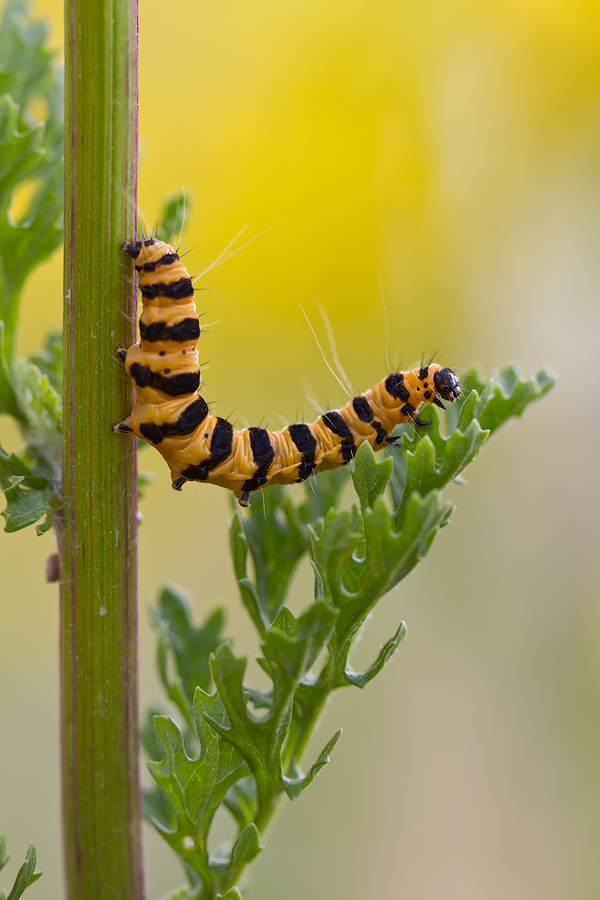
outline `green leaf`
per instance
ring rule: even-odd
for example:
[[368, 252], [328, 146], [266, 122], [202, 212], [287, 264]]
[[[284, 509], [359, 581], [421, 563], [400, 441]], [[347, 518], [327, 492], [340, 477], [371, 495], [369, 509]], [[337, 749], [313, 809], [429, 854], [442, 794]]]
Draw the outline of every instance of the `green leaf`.
[[8, 862], [10, 858], [10, 854], [8, 854], [6, 847], [6, 839], [4, 834], [0, 834], [0, 872]]
[[[411, 491], [416, 490], [423, 496], [433, 488], [441, 489], [452, 481], [461, 483], [460, 473], [474, 459], [486, 437], [512, 417], [522, 415], [527, 406], [547, 393], [555, 383], [554, 377], [543, 369], [529, 379], [524, 379], [514, 366], [509, 366], [485, 382], [474, 368], [467, 371], [461, 381], [462, 395], [454, 404], [449, 404], [446, 413], [447, 436], [441, 435], [439, 414], [433, 407], [427, 412], [433, 423], [425, 430], [403, 429], [401, 447], [391, 447], [390, 451], [394, 459], [394, 469], [390, 482], [390, 486], [395, 505], [406, 504]], [[403, 513], [403, 508], [398, 513], [397, 524], [401, 524]]]
[[[28, 11], [28, 5], [20, 0], [11, 0], [5, 6], [0, 32], [0, 315], [6, 325], [4, 359], [7, 363], [12, 357], [12, 344], [18, 313], [19, 294], [28, 273], [59, 246], [62, 240], [63, 174], [63, 101], [62, 70], [54, 61], [56, 51], [47, 49], [48, 29], [45, 21], [32, 19]], [[28, 208], [17, 223], [9, 213], [14, 190], [28, 180], [35, 186]], [[46, 106], [47, 116], [45, 122], [32, 114], [33, 104]]]
[[19, 406], [25, 413], [27, 420], [27, 434], [28, 442], [39, 449], [45, 459], [49, 460], [55, 472], [60, 473], [62, 461], [62, 400], [52, 386], [47, 375], [42, 373], [36, 365], [25, 359], [19, 358], [13, 361], [13, 383]]
[[267, 614], [263, 610], [263, 606], [254, 583], [247, 576], [247, 566], [248, 544], [242, 518], [238, 510], [235, 509], [230, 528], [230, 546], [235, 575], [237, 580], [241, 599], [255, 626], [260, 635], [264, 636], [268, 621]]
[[280, 692], [288, 694], [291, 687], [300, 682], [307, 674], [313, 665], [320, 651], [326, 644], [333, 630], [338, 614], [329, 604], [322, 601], [313, 604], [297, 620], [285, 606], [275, 621], [269, 628], [261, 646], [274, 674], [274, 706]]
[[6, 353], [6, 341], [5, 337], [6, 333], [5, 323], [0, 318], [0, 413], [6, 413], [14, 418], [20, 423], [26, 423], [26, 418], [19, 405], [13, 386], [13, 379], [10, 361]]
[[167, 894], [162, 900], [200, 900], [200, 896], [201, 886], [195, 886], [193, 887], [186, 886], [174, 889]]
[[23, 487], [30, 488], [40, 491], [50, 486], [47, 478], [40, 474], [30, 467], [27, 462], [19, 457], [15, 453], [8, 454], [0, 446], [0, 476], [9, 479], [14, 475], [23, 476]]
[[364, 441], [360, 445], [356, 454], [352, 475], [355, 489], [363, 506], [372, 507], [377, 497], [383, 494], [392, 473], [393, 463], [392, 458], [388, 457], [378, 463], [372, 448], [368, 441]]
[[396, 530], [393, 518], [382, 497], [378, 497], [372, 509], [363, 508], [362, 531], [350, 511], [330, 512], [326, 518], [324, 524], [313, 531], [313, 558], [322, 580], [325, 599], [340, 611], [330, 645], [332, 676], [337, 687], [346, 682], [346, 664], [351, 644], [360, 627], [377, 601], [409, 573], [425, 555], [440, 527], [446, 523], [453, 507], [441, 502], [438, 492], [433, 491], [424, 498], [415, 493], [409, 498], [402, 532]]
[[327, 744], [306, 776], [294, 779], [282, 776], [282, 785], [291, 800], [295, 800], [300, 794], [313, 780], [316, 776], [330, 760], [330, 756], [342, 733], [341, 728]]
[[[222, 607], [217, 607], [208, 614], [201, 626], [195, 627], [191, 620], [190, 602], [185, 593], [173, 587], [164, 587], [159, 595], [157, 608], [151, 610], [153, 626], [163, 635], [162, 652], [171, 656], [183, 692], [191, 709], [196, 687], [200, 687], [207, 693], [211, 687], [211, 679], [209, 657], [224, 640], [225, 612]], [[168, 692], [172, 683], [166, 673], [166, 665], [161, 666], [165, 687]]]
[[343, 686], [343, 684], [352, 684], [362, 689], [377, 675], [391, 658], [401, 641], [403, 641], [406, 635], [406, 626], [403, 621], [394, 636], [383, 645], [375, 661], [367, 670], [362, 673], [355, 672], [351, 667], [347, 666], [340, 672], [336, 681], [336, 687]]
[[395, 518], [397, 528], [402, 527], [406, 505], [414, 491], [423, 496], [435, 489], [440, 490], [457, 477], [477, 455], [482, 445], [489, 435], [489, 431], [483, 431], [478, 421], [474, 418], [463, 433], [457, 428], [447, 440], [440, 437], [437, 449], [429, 435], [423, 436], [416, 444], [414, 452], [407, 449], [406, 453], [407, 471], [402, 501]]
[[137, 478], [137, 493], [138, 503], [144, 499], [145, 488], [155, 481], [155, 474], [151, 472], [141, 473], [140, 471]]
[[482, 381], [476, 370], [472, 369], [467, 372], [464, 378], [465, 386], [472, 390], [476, 390], [481, 398], [475, 412], [482, 428], [495, 431], [510, 418], [521, 416], [529, 405], [544, 396], [556, 383], [555, 377], [547, 369], [541, 369], [534, 375], [526, 379], [523, 378], [518, 368], [512, 365], [504, 368], [486, 383]]
[[63, 352], [63, 339], [62, 334], [51, 332], [47, 337], [45, 347], [37, 353], [29, 357], [29, 362], [37, 366], [41, 373], [47, 376], [50, 383], [59, 397], [62, 397]]
[[[42, 872], [35, 872], [36, 860], [36, 851], [34, 845], [30, 844], [27, 852], [25, 861], [19, 870], [13, 886], [8, 896], [4, 891], [0, 892], [0, 900], [18, 900], [27, 888], [41, 877]], [[5, 865], [10, 856], [6, 852], [6, 844], [3, 835], [0, 839], [0, 870]]]
[[236, 821], [240, 830], [246, 827], [256, 816], [258, 809], [255, 780], [251, 775], [241, 779], [234, 785], [230, 789], [225, 798], [224, 804], [231, 813]]
[[236, 887], [230, 889], [224, 894], [217, 894], [214, 900], [243, 900], [242, 896]]
[[50, 492], [46, 490], [34, 490], [21, 486], [25, 480], [24, 476], [12, 476], [10, 480], [10, 487], [5, 489], [5, 495], [7, 502], [6, 508], [0, 513], [5, 519], [5, 531], [10, 533], [18, 531], [38, 521], [42, 516], [46, 516], [44, 522], [35, 528], [39, 536], [44, 533], [52, 526], [52, 509], [50, 503]]
[[29, 4], [21, 0], [10, 0], [5, 4], [3, 18], [0, 27], [0, 93], [9, 93], [19, 105], [25, 106], [31, 97], [36, 95], [52, 83], [53, 75], [52, 62], [56, 52], [45, 47], [49, 37], [49, 28], [47, 20], [32, 18], [29, 11]]
[[160, 240], [172, 244], [181, 240], [181, 237], [187, 216], [190, 214], [192, 205], [191, 199], [193, 195], [182, 188], [181, 190], [173, 194], [166, 200], [160, 213], [158, 225], [156, 229], [156, 237]]
[[260, 843], [260, 834], [254, 822], [250, 822], [238, 835], [234, 843], [231, 853], [231, 858], [227, 871], [233, 873], [244, 867], [253, 861], [263, 849]]
[[225, 742], [208, 726], [207, 720], [225, 724], [227, 717], [218, 695], [209, 696], [198, 687], [194, 697], [194, 722], [201, 749], [197, 759], [190, 758], [186, 752], [180, 730], [170, 717], [155, 717], [157, 736], [164, 755], [163, 761], [148, 763], [149, 770], [167, 799], [175, 820], [175, 827], [170, 829], [155, 820], [155, 825], [164, 838], [202, 879], [206, 886], [213, 886], [216, 876], [209, 858], [206, 843], [211, 823], [217, 809], [234, 783], [249, 772], [242, 759], [231, 745]]
[[[141, 805], [143, 818], [150, 822], [154, 819], [164, 824], [171, 830], [176, 826], [168, 803], [163, 793], [155, 783], [152, 787], [141, 786]], [[155, 716], [165, 715], [162, 710], [154, 709], [148, 709], [141, 724], [140, 731], [140, 741], [148, 759], [154, 761], [159, 760], [163, 755], [161, 746], [157, 739], [154, 721]]]
[[247, 549], [251, 555], [255, 574], [255, 587], [247, 580], [245, 556], [242, 563], [242, 552], [240, 543], [234, 552], [235, 568], [243, 601], [256, 625], [256, 613], [252, 607], [258, 602], [261, 622], [268, 623], [275, 619], [289, 588], [290, 582], [300, 560], [309, 548], [308, 537], [286, 490], [281, 485], [273, 485], [263, 492], [263, 503], [255, 503], [244, 516], [238, 512], [236, 517], [238, 521], [231, 539], [240, 542], [240, 531], [244, 535]]
[[313, 523], [317, 519], [325, 516], [330, 509], [335, 509], [339, 503], [342, 491], [348, 480], [349, 468], [345, 466], [340, 468], [324, 472], [306, 482], [304, 502], [298, 508], [299, 515], [304, 523]]

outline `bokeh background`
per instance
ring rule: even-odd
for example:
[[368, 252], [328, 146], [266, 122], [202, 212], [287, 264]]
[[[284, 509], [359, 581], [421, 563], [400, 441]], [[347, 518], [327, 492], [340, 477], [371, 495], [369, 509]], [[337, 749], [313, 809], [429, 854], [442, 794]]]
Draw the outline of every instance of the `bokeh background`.
[[[493, 440], [468, 472], [469, 486], [451, 489], [458, 509], [424, 564], [380, 605], [357, 650], [355, 664], [367, 663], [404, 617], [409, 636], [389, 667], [363, 692], [347, 690], [329, 707], [312, 753], [341, 725], [346, 730], [328, 769], [294, 805], [287, 802], [253, 871], [251, 894], [259, 900], [394, 897], [404, 900], [595, 900], [600, 894], [600, 811], [598, 477], [600, 118], [600, 18], [593, 0], [268, 0], [216, 2], [142, 0], [140, 7], [140, 208], [152, 226], [164, 196], [185, 184], [195, 197], [185, 234], [190, 271], [201, 272], [247, 222], [242, 241], [278, 224], [203, 279], [197, 301], [208, 326], [201, 339], [208, 399], [240, 424], [280, 425], [322, 408], [344, 402], [341, 390], [326, 368], [298, 304], [325, 338], [315, 300], [329, 313], [342, 362], [356, 390], [364, 390], [386, 374], [385, 328], [377, 268], [386, 298], [391, 362], [412, 367], [424, 353], [459, 369], [476, 361], [487, 371], [517, 359], [528, 372], [549, 364], [561, 378], [552, 394]], [[44, 582], [44, 562], [54, 540], [28, 532], [0, 536], [0, 822], [14, 857], [1, 880], [9, 882], [32, 839], [46, 875], [31, 895], [62, 899], [58, 746], [58, 590]], [[173, 580], [190, 589], [198, 617], [219, 601], [227, 604], [237, 651], [254, 653], [254, 639], [240, 610], [227, 556], [227, 494], [218, 488], [194, 486], [175, 496], [159, 455], [146, 452], [140, 468], [157, 472], [142, 508], [140, 563], [142, 707], [160, 700], [145, 607], [162, 583]], [[27, 284], [19, 349], [33, 351], [61, 318], [61, 259], [57, 253]], [[185, 880], [167, 847], [147, 828], [145, 852], [150, 900]], [[62, 41], [62, 9], [57, 0], [37, 0], [36, 11], [51, 16], [56, 46]], [[293, 602], [300, 608], [312, 589], [305, 570], [299, 576]], [[16, 450], [16, 433], [1, 419], [2, 444]]]

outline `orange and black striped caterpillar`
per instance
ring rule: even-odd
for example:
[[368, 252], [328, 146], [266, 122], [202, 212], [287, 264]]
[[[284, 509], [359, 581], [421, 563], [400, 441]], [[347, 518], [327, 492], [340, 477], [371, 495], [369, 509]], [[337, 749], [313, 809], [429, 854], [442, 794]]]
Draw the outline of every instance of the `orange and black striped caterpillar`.
[[186, 481], [209, 482], [233, 491], [241, 506], [249, 507], [251, 493], [267, 485], [300, 483], [314, 474], [350, 463], [360, 443], [367, 440], [376, 450], [394, 442], [391, 434], [396, 426], [407, 421], [419, 426], [429, 425], [416, 415], [423, 400], [444, 408], [441, 398], [454, 402], [460, 394], [459, 380], [454, 371], [434, 363], [403, 372], [395, 372], [366, 392], [353, 398], [343, 409], [326, 412], [311, 424], [295, 423], [275, 433], [259, 427], [236, 430], [227, 420], [211, 415], [205, 400], [198, 393], [200, 378], [197, 347], [201, 330], [195, 306], [193, 283], [173, 246], [152, 238], [124, 242], [121, 249], [135, 259], [144, 308], [140, 319], [140, 341], [129, 348], [116, 350], [136, 388], [136, 399], [131, 415], [112, 429], [116, 432], [134, 434], [155, 446], [167, 461], [171, 471], [173, 489], [180, 490]]

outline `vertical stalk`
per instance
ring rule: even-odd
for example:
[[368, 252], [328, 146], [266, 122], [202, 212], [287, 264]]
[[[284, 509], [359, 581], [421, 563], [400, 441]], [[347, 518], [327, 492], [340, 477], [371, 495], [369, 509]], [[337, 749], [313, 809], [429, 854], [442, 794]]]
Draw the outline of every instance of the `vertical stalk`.
[[117, 343], [132, 344], [135, 295], [129, 266], [122, 265], [120, 242], [135, 235], [137, 144], [137, 0], [66, 0], [66, 70], [65, 307], [64, 516], [60, 531], [62, 563], [61, 612], [63, 785], [65, 855], [69, 900], [142, 900], [138, 764], [136, 642], [136, 481], [134, 440], [123, 441], [111, 434], [111, 423], [122, 419], [131, 407], [131, 391], [114, 354]]

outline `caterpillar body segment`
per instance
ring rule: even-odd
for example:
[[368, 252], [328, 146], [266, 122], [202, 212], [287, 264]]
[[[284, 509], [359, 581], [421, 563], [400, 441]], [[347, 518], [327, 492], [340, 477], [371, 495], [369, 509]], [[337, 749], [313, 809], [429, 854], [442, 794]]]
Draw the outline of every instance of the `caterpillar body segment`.
[[408, 422], [421, 426], [429, 424], [416, 415], [423, 401], [443, 407], [442, 398], [453, 402], [460, 394], [458, 377], [452, 370], [433, 363], [403, 372], [395, 372], [363, 394], [356, 396], [342, 408], [324, 413], [313, 423], [296, 423], [276, 432], [256, 427], [237, 430], [227, 420], [211, 415], [205, 400], [198, 394], [200, 375], [197, 347], [201, 331], [194, 303], [194, 286], [175, 249], [166, 243], [152, 239], [124, 242], [122, 250], [134, 258], [144, 307], [140, 320], [140, 341], [128, 349], [116, 350], [136, 388], [136, 400], [130, 417], [112, 428], [116, 432], [135, 434], [157, 448], [170, 467], [173, 488], [180, 491], [185, 481], [200, 481], [218, 485], [232, 491], [242, 506], [249, 506], [251, 493], [270, 484], [288, 484], [300, 482], [319, 472], [349, 463], [361, 442], [367, 441], [377, 450], [395, 441], [390, 436], [397, 425]]

